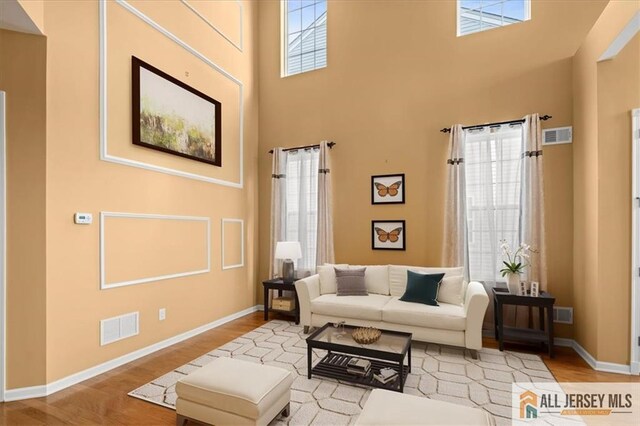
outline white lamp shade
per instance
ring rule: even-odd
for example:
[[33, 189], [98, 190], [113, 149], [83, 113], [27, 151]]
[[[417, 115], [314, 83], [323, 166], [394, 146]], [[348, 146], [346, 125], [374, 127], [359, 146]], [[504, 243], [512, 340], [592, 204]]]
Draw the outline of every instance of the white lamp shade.
[[301, 247], [299, 242], [295, 241], [286, 241], [282, 242], [277, 242], [274, 258], [279, 259], [298, 259], [302, 257]]

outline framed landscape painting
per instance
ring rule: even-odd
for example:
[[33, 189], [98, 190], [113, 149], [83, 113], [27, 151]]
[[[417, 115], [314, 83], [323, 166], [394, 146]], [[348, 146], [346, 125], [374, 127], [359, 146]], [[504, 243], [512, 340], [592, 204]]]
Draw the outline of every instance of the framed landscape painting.
[[377, 175], [371, 177], [371, 204], [405, 204], [405, 174], [394, 174], [392, 175]]
[[405, 220], [372, 220], [372, 250], [406, 250], [405, 239], [406, 237]]
[[222, 110], [220, 102], [139, 59], [132, 55], [132, 130], [133, 144], [218, 166], [222, 166], [221, 137], [221, 118]]

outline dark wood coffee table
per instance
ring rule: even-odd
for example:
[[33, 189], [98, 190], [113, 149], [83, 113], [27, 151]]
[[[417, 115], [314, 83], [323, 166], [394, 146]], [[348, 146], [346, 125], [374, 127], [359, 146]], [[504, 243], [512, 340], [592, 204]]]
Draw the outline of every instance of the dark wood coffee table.
[[[308, 379], [313, 375], [347, 381], [357, 384], [403, 392], [406, 377], [411, 371], [411, 345], [412, 333], [407, 333], [383, 330], [380, 339], [375, 343], [366, 345], [360, 344], [354, 341], [351, 334], [357, 327], [346, 325], [336, 328], [331, 322], [315, 331], [306, 339], [307, 343]], [[353, 358], [364, 358], [371, 362], [371, 373], [366, 377], [361, 377], [347, 372], [347, 362]], [[388, 383], [384, 384], [376, 380], [372, 373], [378, 373], [380, 368], [390, 367], [399, 373], [396, 379]], [[315, 366], [312, 366], [312, 354], [314, 348], [329, 351]], [[408, 365], [405, 365], [405, 358], [408, 358]]]

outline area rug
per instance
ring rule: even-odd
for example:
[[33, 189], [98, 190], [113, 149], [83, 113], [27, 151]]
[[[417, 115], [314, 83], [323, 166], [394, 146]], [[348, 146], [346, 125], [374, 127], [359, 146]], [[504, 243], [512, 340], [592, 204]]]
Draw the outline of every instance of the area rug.
[[[292, 388], [290, 416], [276, 418], [271, 425], [346, 425], [352, 423], [358, 416], [371, 390], [332, 379], [317, 378], [307, 379], [306, 344], [302, 327], [286, 321], [274, 320], [132, 391], [128, 395], [175, 410], [175, 384], [179, 379], [219, 357], [231, 357], [281, 367], [289, 370], [296, 376]], [[412, 371], [406, 381], [404, 393], [475, 407], [480, 407], [493, 415], [498, 424], [511, 424], [511, 382], [555, 382], [554, 378], [538, 355], [483, 348], [477, 360], [472, 359], [469, 351], [459, 348], [415, 342], [412, 345]], [[324, 351], [314, 351], [314, 363], [324, 356]]]

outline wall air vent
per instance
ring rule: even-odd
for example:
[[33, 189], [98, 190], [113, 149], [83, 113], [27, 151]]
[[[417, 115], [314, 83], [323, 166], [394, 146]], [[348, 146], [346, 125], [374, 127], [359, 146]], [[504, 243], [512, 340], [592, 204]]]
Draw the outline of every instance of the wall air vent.
[[547, 129], [543, 129], [542, 133], [543, 145], [547, 145], [568, 144], [572, 143], [572, 127], [571, 126], [567, 127], [563, 127]]
[[115, 342], [139, 334], [139, 311], [130, 313], [106, 319], [100, 321], [100, 334], [101, 346]]
[[553, 319], [555, 323], [569, 324], [573, 324], [573, 307], [553, 307]]

